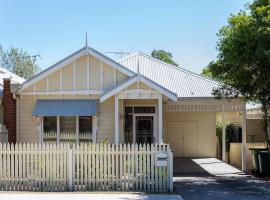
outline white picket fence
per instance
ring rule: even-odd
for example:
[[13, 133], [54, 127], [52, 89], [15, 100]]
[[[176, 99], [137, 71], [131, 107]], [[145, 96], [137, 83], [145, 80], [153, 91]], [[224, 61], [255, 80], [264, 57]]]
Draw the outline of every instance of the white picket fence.
[[158, 145], [154, 144], [150, 145], [122, 144], [117, 145], [113, 144], [91, 144], [87, 143], [78, 145], [62, 143], [63, 144], [20, 144], [12, 145], [0, 144], [0, 190], [11, 191], [87, 191], [136, 191], [161, 192], [172, 191], [173, 187], [172, 180], [173, 173], [172, 160], [172, 153], [170, 147], [166, 144]]

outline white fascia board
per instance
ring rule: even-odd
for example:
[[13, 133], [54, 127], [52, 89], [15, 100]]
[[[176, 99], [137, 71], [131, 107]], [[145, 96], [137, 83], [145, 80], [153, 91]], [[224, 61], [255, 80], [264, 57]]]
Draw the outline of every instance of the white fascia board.
[[135, 76], [129, 79], [129, 80], [122, 84], [109, 91], [105, 93], [101, 96], [100, 101], [101, 103], [108, 99], [116, 94], [129, 86], [137, 81], [137, 76]]
[[174, 93], [166, 89], [154, 82], [144, 77], [145, 76], [140, 76], [140, 81], [144, 83], [149, 86], [158, 91], [165, 96], [174, 101], [177, 101], [177, 95]]

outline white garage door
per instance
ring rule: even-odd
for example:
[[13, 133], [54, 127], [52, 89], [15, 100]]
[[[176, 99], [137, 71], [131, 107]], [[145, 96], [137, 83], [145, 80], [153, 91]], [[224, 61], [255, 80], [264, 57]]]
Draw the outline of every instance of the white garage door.
[[175, 157], [196, 157], [198, 153], [198, 125], [197, 121], [175, 121], [173, 122], [168, 122], [168, 139], [172, 149]]

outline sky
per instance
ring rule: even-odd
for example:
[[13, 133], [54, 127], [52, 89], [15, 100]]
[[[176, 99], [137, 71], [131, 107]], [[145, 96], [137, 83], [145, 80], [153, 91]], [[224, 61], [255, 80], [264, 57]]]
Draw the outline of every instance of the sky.
[[217, 38], [216, 34], [221, 27], [225, 25], [230, 14], [239, 12], [251, 0], [138, 0], [65, 0], [0, 0], [0, 43], [4, 49], [10, 48], [11, 46], [21, 48], [26, 51], [31, 55], [40, 54], [41, 58], [37, 60], [37, 64], [43, 69], [47, 68], [65, 57], [76, 51], [85, 45], [85, 36], [87, 31], [88, 37], [88, 45], [116, 60], [120, 58], [115, 55], [104, 52], [124, 51], [130, 53], [139, 51], [148, 54], [154, 49], [162, 49], [171, 52], [179, 66], [197, 73], [201, 73], [203, 67], [207, 66], [209, 62], [215, 59], [217, 54], [216, 47]]

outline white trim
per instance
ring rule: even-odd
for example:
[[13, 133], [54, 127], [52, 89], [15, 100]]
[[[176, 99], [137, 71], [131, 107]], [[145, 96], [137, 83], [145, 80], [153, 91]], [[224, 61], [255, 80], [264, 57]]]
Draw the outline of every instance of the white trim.
[[131, 78], [123, 84], [121, 85], [120, 85], [112, 90], [102, 95], [100, 99], [100, 102], [103, 102], [116, 94], [126, 88], [130, 85], [136, 82], [137, 79], [135, 75], [134, 77]]
[[163, 142], [163, 111], [162, 98], [162, 94], [158, 99], [158, 144], [162, 144]]
[[69, 91], [57, 91], [41, 92], [25, 92], [21, 94], [24, 95], [35, 95], [33, 94], [40, 95], [70, 95], [75, 94], [79, 95], [83, 94], [88, 95], [88, 94], [95, 95], [99, 95], [103, 92], [99, 90], [81, 90], [75, 91], [71, 90]]
[[[103, 102], [121, 91], [137, 81], [138, 81], [138, 75], [136, 76], [134, 76], [122, 84], [118, 86], [106, 93], [101, 96], [100, 101], [101, 102]], [[170, 99], [174, 100], [172, 101], [177, 101], [177, 95], [170, 92], [165, 89], [164, 89], [160, 86], [150, 81], [144, 77], [140, 76], [140, 81], [147, 85], [152, 86], [150, 87], [156, 90]]]
[[57, 143], [60, 143], [60, 116], [57, 116]]
[[177, 95], [171, 92], [170, 92], [162, 87], [158, 85], [153, 82], [142, 76], [140, 76], [140, 81], [147, 85], [152, 87], [154, 89], [158, 91], [162, 94], [169, 98], [170, 99], [174, 101], [177, 101]]
[[40, 127], [41, 131], [40, 129], [41, 139], [41, 143], [45, 142], [44, 141], [44, 126], [43, 115], [41, 118]]
[[115, 96], [115, 144], [119, 144], [119, 98], [118, 100], [117, 96]]
[[157, 99], [159, 98], [161, 94], [157, 92], [152, 90], [136, 89], [132, 89], [130, 90], [125, 90], [118, 93], [117, 95], [119, 99]]
[[98, 117], [96, 116], [92, 116], [92, 141], [93, 143], [97, 143], [97, 135], [98, 127], [97, 123], [98, 121]]

